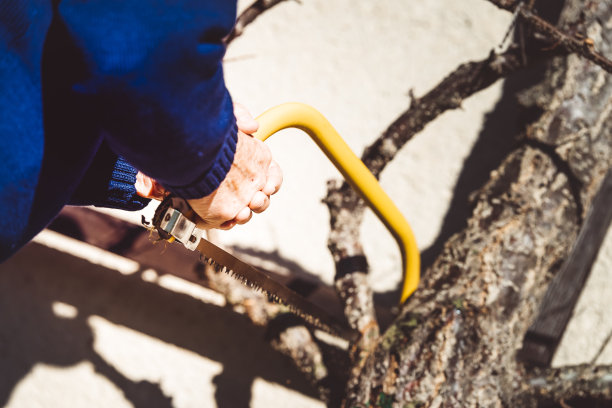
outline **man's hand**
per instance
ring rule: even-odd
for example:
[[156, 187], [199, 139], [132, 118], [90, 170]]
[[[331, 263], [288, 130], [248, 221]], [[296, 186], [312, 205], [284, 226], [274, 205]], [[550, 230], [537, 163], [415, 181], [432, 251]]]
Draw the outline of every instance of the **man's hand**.
[[[200, 228], [209, 228], [230, 229], [237, 224], [243, 224], [249, 221], [253, 212], [260, 213], [267, 209], [270, 203], [270, 196], [278, 191], [282, 183], [282, 173], [277, 163], [273, 161], [269, 148], [262, 142], [250, 135], [258, 129], [258, 124], [246, 110], [240, 104], [235, 104], [234, 108], [238, 129], [238, 139], [233, 163], [225, 178], [218, 188], [211, 194], [202, 198], [186, 200], [199, 217], [197, 223]], [[161, 199], [165, 194], [162, 187], [158, 183], [139, 172], [137, 178], [136, 187], [139, 194], [146, 197]]]

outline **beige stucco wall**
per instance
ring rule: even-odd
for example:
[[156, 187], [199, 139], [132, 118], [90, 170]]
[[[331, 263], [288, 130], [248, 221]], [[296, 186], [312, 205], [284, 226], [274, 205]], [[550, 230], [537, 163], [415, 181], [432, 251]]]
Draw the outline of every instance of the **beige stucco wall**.
[[[6, 398], [8, 407], [217, 407], [322, 407], [288, 361], [272, 351], [262, 339], [262, 330], [251, 326], [246, 319], [223, 308], [223, 299], [211, 292], [171, 278], [158, 279], [154, 271], [138, 272], [138, 265], [47, 233], [0, 268], [0, 398]], [[409, 104], [408, 90], [413, 89], [417, 96], [427, 91], [462, 61], [484, 58], [502, 39], [511, 17], [483, 0], [452, 2], [443, 0], [356, 2], [348, 0], [305, 0], [281, 4], [255, 22], [228, 50], [225, 67], [228, 86], [235, 98], [257, 114], [279, 102], [298, 101], [309, 103], [323, 112], [358, 154]], [[248, 225], [220, 235], [225, 244], [274, 252], [331, 283], [334, 265], [326, 248], [329, 214], [322, 203], [326, 180], [339, 175], [306, 136], [292, 130], [273, 137], [269, 144], [285, 172], [285, 184], [266, 213], [255, 217]], [[462, 109], [442, 115], [407, 145], [383, 174], [381, 182], [412, 225], [422, 250], [434, 241], [447, 210], [457, 175], [481, 128], [485, 116], [500, 96], [501, 84], [497, 84], [464, 102]], [[393, 240], [370, 213], [363, 225], [363, 241], [372, 269], [372, 286], [379, 291], [391, 290], [400, 280], [400, 259]], [[605, 307], [593, 312], [593, 297], [607, 294], [605, 283], [610, 249], [598, 268], [605, 278], [594, 284], [598, 294], [584, 296], [587, 305], [577, 309], [586, 321], [570, 328], [579, 340], [568, 336], [556, 362], [587, 361], [601, 345], [607, 331], [600, 336], [580, 336], [585, 330], [596, 331], [605, 321]], [[572, 345], [595, 351], [577, 353]]]

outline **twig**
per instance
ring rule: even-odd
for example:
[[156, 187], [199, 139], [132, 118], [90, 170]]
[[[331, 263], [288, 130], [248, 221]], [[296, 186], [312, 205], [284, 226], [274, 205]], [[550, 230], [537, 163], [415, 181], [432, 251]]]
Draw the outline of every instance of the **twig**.
[[310, 383], [318, 389], [321, 399], [328, 401], [331, 390], [325, 386], [325, 381], [328, 377], [328, 370], [324, 363], [324, 358], [320, 348], [308, 329], [304, 326], [302, 320], [291, 314], [282, 314], [268, 324], [268, 329], [266, 337], [271, 346], [276, 350], [290, 358], [296, 366], [305, 376]]
[[509, 11], [514, 11], [519, 5], [522, 1], [520, 0], [488, 0], [492, 3], [498, 7]]
[[[519, 48], [515, 46], [500, 54], [492, 53], [484, 60], [462, 64], [420, 99], [413, 98], [410, 108], [398, 117], [375, 142], [366, 148], [361, 158], [373, 174], [378, 178], [388, 162], [393, 159], [401, 147], [430, 122], [445, 111], [459, 107], [464, 99], [485, 88], [497, 81], [523, 68]], [[329, 183], [326, 201], [331, 214], [332, 233], [328, 244], [336, 261], [357, 255], [360, 245], [352, 240], [358, 240], [358, 226], [361, 221], [360, 213], [364, 205], [346, 183], [341, 184]], [[342, 209], [350, 211], [350, 216], [340, 217]], [[551, 53], [540, 53], [543, 58]], [[341, 235], [340, 230], [348, 231]]]
[[[516, 26], [518, 19], [518, 13], [519, 7], [517, 7], [513, 14], [512, 20], [510, 25], [506, 31], [506, 32], [501, 42], [498, 47], [500, 51], [501, 51], [513, 32]], [[510, 43], [512, 42], [511, 40]]]
[[538, 16], [531, 11], [526, 9], [521, 9], [520, 14], [527, 23], [535, 29], [538, 33], [546, 35], [554, 42], [565, 48], [568, 52], [576, 53], [598, 65], [608, 72], [612, 73], [612, 62], [594, 49], [594, 44], [591, 38], [580, 39], [566, 34]]
[[612, 338], [612, 331], [609, 331], [609, 332], [604, 340], [601, 345], [597, 352], [591, 360], [591, 365], [595, 365], [597, 361], [601, 356]]
[[246, 26], [252, 22], [267, 10], [282, 2], [283, 0], [257, 0], [243, 12], [240, 15], [237, 19], [233, 30], [225, 39], [225, 44], [228, 44], [243, 33]]
[[595, 50], [593, 39], [587, 38], [579, 38], [565, 33], [540, 17], [527, 7], [520, 7], [520, 1], [504, 0], [488, 0], [493, 4], [503, 9], [514, 12], [518, 9], [519, 16], [538, 33], [546, 37], [549, 42], [557, 47], [561, 47], [571, 53], [576, 53], [598, 65], [608, 72], [612, 73], [612, 61], [607, 58]]
[[[511, 47], [502, 54], [491, 53], [488, 58], [480, 61], [464, 63], [458, 67], [434, 88], [421, 98], [413, 100], [409, 109], [396, 119], [376, 141], [365, 149], [362, 159], [368, 168], [378, 177], [388, 162], [392, 160], [401, 147], [435, 118], [447, 110], [459, 108], [464, 99], [500, 80], [525, 67], [521, 57], [521, 50], [517, 47]], [[541, 53], [542, 57], [550, 56], [550, 53]]]

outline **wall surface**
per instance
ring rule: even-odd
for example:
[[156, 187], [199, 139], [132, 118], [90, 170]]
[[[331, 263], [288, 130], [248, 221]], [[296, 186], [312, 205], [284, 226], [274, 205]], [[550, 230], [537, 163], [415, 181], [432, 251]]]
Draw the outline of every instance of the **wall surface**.
[[[0, 405], [16, 407], [323, 407], [311, 389], [286, 359], [274, 352], [263, 340], [263, 331], [245, 319], [223, 307], [225, 301], [216, 294], [174, 278], [159, 277], [153, 270], [143, 271], [135, 264], [46, 232], [0, 268]], [[358, 155], [410, 104], [409, 91], [421, 96], [461, 62], [483, 58], [502, 41], [511, 17], [483, 0], [410, 2], [395, 0], [372, 2], [307, 0], [285, 2], [261, 17], [230, 45], [225, 62], [227, 83], [234, 98], [256, 114], [285, 101], [301, 101], [312, 105], [324, 113]], [[306, 136], [298, 131], [285, 131], [268, 141], [285, 174], [285, 184], [266, 213], [254, 217], [250, 224], [219, 235], [221, 240], [240, 252], [254, 252], [274, 263], [295, 262], [302, 273], [315, 274], [328, 284], [333, 280], [333, 264], [325, 243], [329, 232], [327, 208], [320, 202], [326, 192], [326, 180], [340, 176]], [[410, 142], [383, 174], [381, 183], [412, 225], [422, 251], [437, 241], [447, 212], [453, 213], [452, 200], [461, 171], [475, 144], [491, 126], [487, 119], [502, 94], [501, 82], [467, 100], [461, 109], [444, 114]], [[368, 214], [361, 234], [371, 268], [371, 281], [384, 303], [401, 278], [399, 252], [388, 233], [372, 214]], [[594, 331], [603, 320], [603, 309], [593, 313], [593, 295], [585, 295], [577, 313], [584, 319], [567, 336], [557, 364], [592, 359], [605, 340], [607, 330], [597, 339], [579, 334]], [[610, 249], [596, 270], [606, 274]], [[492, 129], [506, 127], [503, 116]], [[139, 215], [114, 214], [139, 221]], [[599, 296], [605, 296], [601, 284], [595, 284]], [[576, 352], [576, 346], [593, 353]]]

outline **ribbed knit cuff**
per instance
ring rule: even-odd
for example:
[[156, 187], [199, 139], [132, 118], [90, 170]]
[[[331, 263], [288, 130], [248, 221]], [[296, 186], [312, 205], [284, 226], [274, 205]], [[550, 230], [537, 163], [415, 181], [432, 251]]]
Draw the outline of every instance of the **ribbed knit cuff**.
[[139, 171], [125, 161], [123, 158], [119, 157], [114, 167], [109, 181], [106, 202], [102, 205], [132, 211], [139, 210], [145, 207], [151, 200], [138, 195], [135, 188], [136, 176]]
[[203, 175], [194, 182], [186, 186], [163, 186], [168, 190], [180, 197], [187, 199], [201, 198], [210, 194], [217, 189], [226, 176], [233, 162], [237, 141], [237, 129], [234, 124], [229, 130], [230, 134], [226, 138], [217, 155], [214, 163], [209, 169], [205, 171]]

